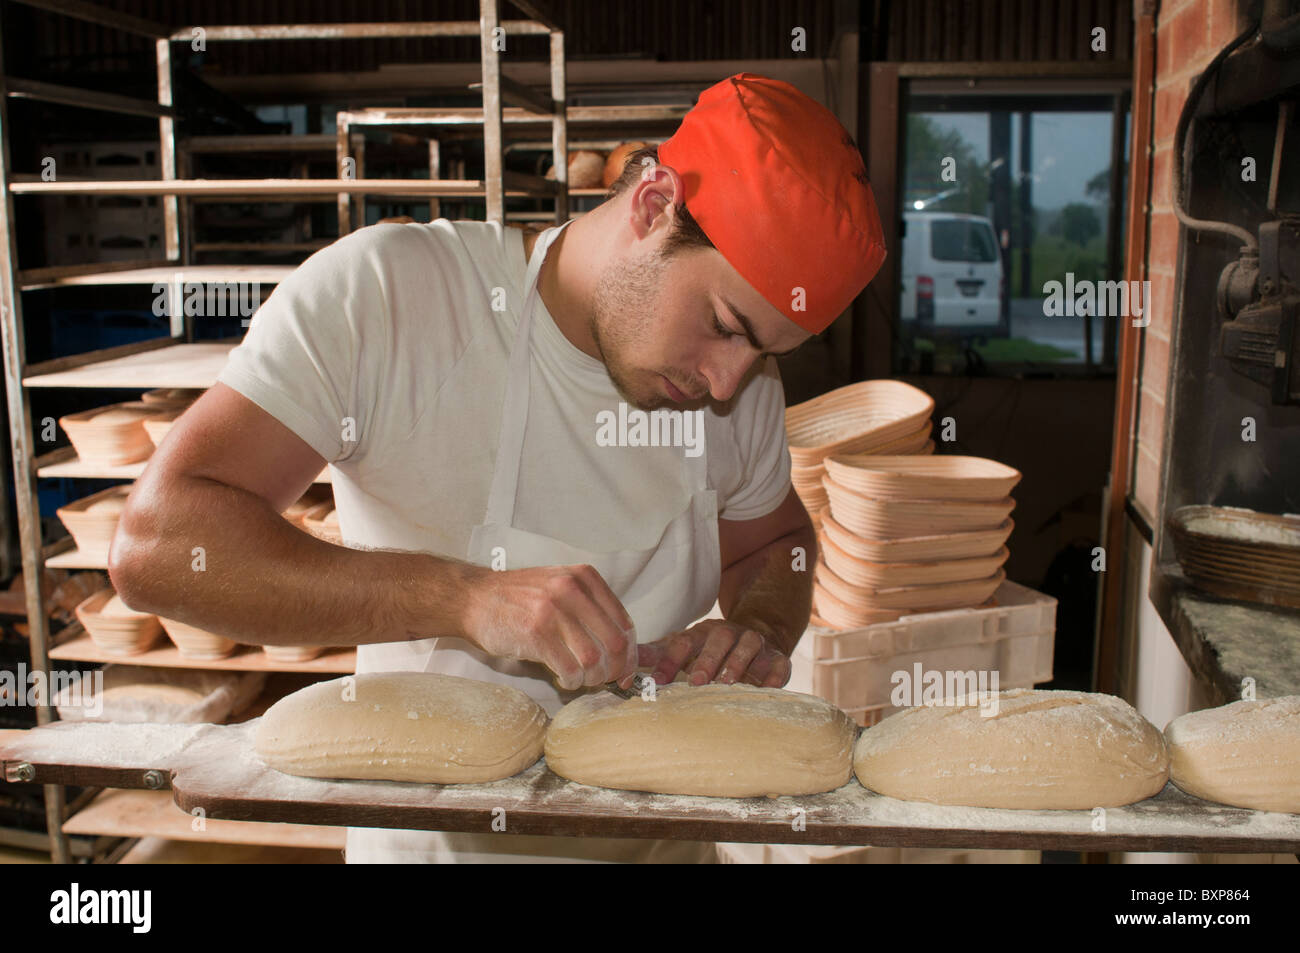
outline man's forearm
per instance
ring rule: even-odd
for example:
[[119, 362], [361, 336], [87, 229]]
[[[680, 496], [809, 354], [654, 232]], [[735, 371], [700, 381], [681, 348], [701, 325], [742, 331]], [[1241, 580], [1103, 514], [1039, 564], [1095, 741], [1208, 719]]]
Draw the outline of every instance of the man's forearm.
[[768, 637], [787, 655], [791, 652], [808, 625], [812, 604], [812, 576], [817, 554], [815, 534], [810, 525], [775, 540], [724, 571], [720, 587], [719, 604], [727, 620], [756, 630]]
[[422, 553], [358, 550], [332, 545], [292, 526], [264, 500], [249, 492], [204, 479], [172, 480], [164, 494], [155, 489], [124, 515], [113, 543], [109, 577], [130, 607], [186, 623], [249, 645], [354, 645], [458, 634], [460, 595], [475, 566]]

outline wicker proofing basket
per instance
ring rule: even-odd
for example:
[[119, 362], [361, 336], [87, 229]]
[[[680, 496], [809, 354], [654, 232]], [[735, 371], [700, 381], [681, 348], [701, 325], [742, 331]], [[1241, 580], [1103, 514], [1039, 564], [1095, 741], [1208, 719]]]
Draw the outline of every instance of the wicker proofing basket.
[[203, 660], [219, 659], [227, 657], [234, 653], [239, 646], [237, 642], [194, 626], [159, 616], [159, 621], [168, 636], [178, 649], [181, 657]]
[[107, 588], [97, 592], [86, 599], [76, 607], [75, 613], [96, 646], [107, 654], [124, 656], [141, 654], [151, 648], [163, 633], [158, 617], [152, 614], [131, 612], [123, 615], [104, 615], [102, 610], [115, 594], [113, 589]]
[[1022, 477], [1020, 472], [995, 460], [970, 456], [841, 455], [828, 457], [824, 463], [827, 475], [847, 490], [878, 499], [919, 499], [981, 501], [996, 501], [1007, 497]]
[[160, 388], [145, 392], [141, 397], [141, 402], [153, 404], [176, 404], [187, 405], [193, 402], [203, 393], [203, 389], [175, 388]]
[[130, 485], [119, 485], [102, 490], [57, 509], [56, 514], [72, 536], [80, 554], [90, 560], [107, 564], [110, 545], [120, 520], [125, 501], [131, 489]]
[[986, 602], [1005, 578], [1005, 572], [1000, 568], [992, 575], [986, 578], [948, 584], [903, 586], [877, 589], [851, 585], [833, 573], [824, 562], [819, 561], [815, 570], [815, 579], [828, 593], [849, 606], [864, 610], [921, 612], [970, 607]]
[[813, 619], [823, 621], [830, 627], [852, 629], [877, 623], [893, 621], [901, 617], [902, 612], [897, 610], [874, 610], [847, 603], [832, 594], [814, 578], [814, 590], [813, 599], [816, 612]]
[[822, 521], [823, 530], [827, 537], [852, 556], [865, 561], [878, 563], [897, 562], [925, 562], [986, 556], [995, 552], [1006, 543], [1015, 525], [1013, 520], [1008, 518], [995, 528], [970, 532], [938, 534], [892, 539], [875, 539], [858, 536], [836, 521], [831, 513], [824, 513]]
[[271, 659], [282, 662], [298, 662], [310, 660], [324, 653], [325, 647], [308, 645], [298, 646], [269, 646], [263, 646], [264, 654]]
[[333, 502], [326, 502], [310, 508], [301, 515], [301, 524], [303, 529], [317, 537], [340, 546], [344, 545], [343, 539], [339, 530], [339, 524], [335, 507]]
[[989, 556], [927, 562], [874, 562], [858, 559], [839, 546], [823, 532], [818, 539], [821, 555], [827, 566], [835, 575], [852, 585], [876, 589], [904, 586], [949, 584], [985, 579], [1001, 568], [1010, 553], [1005, 546]]
[[145, 420], [143, 426], [151, 442], [155, 448], [160, 446], [164, 438], [176, 421], [188, 408], [163, 404], [157, 406], [168, 408]]
[[804, 467], [814, 466], [831, 454], [861, 453], [880, 448], [922, 429], [934, 410], [934, 399], [910, 384], [889, 380], [869, 380], [839, 388], [786, 410], [786, 428], [793, 465]]
[[98, 465], [113, 466], [141, 461], [149, 457], [154, 447], [144, 427], [144, 421], [168, 409], [168, 405], [150, 404], [133, 400], [59, 417], [59, 424], [65, 430], [81, 462]]
[[1014, 507], [1014, 500], [1009, 497], [993, 502], [912, 499], [906, 500], [881, 500], [860, 495], [842, 487], [828, 475], [823, 481], [829, 497], [831, 514], [838, 523], [863, 538], [888, 539], [987, 530], [999, 526], [1009, 515]]

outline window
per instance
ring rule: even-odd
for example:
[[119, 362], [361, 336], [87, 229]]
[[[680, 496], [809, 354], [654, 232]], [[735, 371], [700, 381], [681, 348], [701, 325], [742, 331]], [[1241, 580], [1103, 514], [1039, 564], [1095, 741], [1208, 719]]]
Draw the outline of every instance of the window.
[[1117, 342], [1116, 319], [1079, 315], [1063, 317], [1050, 304], [1054, 281], [1069, 287], [1121, 278], [1128, 101], [1122, 88], [1078, 94], [1060, 90], [1018, 92], [1010, 80], [997, 87], [982, 81], [978, 92], [948, 80], [913, 80], [905, 87], [899, 252], [898, 346], [895, 372], [966, 373], [973, 361], [989, 371], [1113, 369]]

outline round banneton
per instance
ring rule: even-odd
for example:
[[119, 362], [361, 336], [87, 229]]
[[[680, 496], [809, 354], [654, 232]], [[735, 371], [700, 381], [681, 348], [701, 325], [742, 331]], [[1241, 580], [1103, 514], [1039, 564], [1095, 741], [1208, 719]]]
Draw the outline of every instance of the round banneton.
[[676, 683], [658, 688], [652, 701], [638, 696], [625, 700], [605, 691], [585, 695], [562, 708], [547, 733], [546, 758], [551, 771], [570, 780], [601, 787], [669, 794], [744, 797], [814, 794], [836, 789], [849, 780], [851, 753], [857, 727], [846, 713], [821, 698], [780, 689], [738, 685]]

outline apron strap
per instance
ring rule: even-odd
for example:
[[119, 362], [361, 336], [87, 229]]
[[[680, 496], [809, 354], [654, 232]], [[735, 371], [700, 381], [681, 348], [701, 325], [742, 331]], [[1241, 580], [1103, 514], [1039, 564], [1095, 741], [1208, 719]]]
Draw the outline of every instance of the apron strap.
[[559, 234], [570, 222], [539, 235], [534, 246], [525, 279], [525, 295], [508, 361], [507, 377], [497, 453], [485, 520], [486, 524], [513, 525], [520, 466], [527, 420], [531, 378], [530, 334], [534, 307], [538, 294], [538, 280], [541, 267], [550, 246]]

